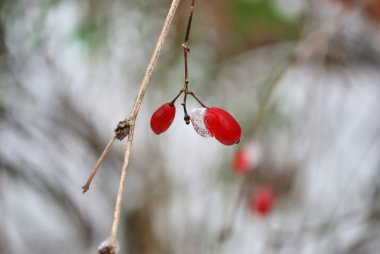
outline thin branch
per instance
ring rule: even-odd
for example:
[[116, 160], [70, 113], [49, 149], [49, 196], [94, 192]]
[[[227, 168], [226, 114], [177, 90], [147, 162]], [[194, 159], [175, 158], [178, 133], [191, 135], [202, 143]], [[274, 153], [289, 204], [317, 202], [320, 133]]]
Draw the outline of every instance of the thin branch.
[[[98, 250], [99, 253], [116, 253], [117, 249], [117, 232], [120, 216], [123, 193], [125, 188], [125, 181], [127, 173], [131, 151], [133, 141], [135, 122], [137, 116], [144, 96], [147, 88], [151, 80], [152, 75], [170, 28], [178, 6], [181, 0], [173, 0], [165, 21], [160, 35], [153, 53], [143, 79], [130, 114], [124, 121], [120, 122], [115, 131], [117, 133], [124, 133], [129, 136], [123, 164], [115, 206], [111, 230], [111, 234], [107, 241], [106, 245], [101, 245]], [[126, 136], [119, 136], [118, 139], [122, 139]]]
[[95, 176], [99, 168], [105, 157], [108, 153], [112, 145], [116, 138], [115, 136], [112, 138], [111, 138], [101, 155], [95, 165], [85, 185], [82, 186], [83, 192], [83, 194], [87, 192], [93, 179]]
[[184, 53], [184, 84], [183, 88], [177, 96], [172, 100], [171, 104], [175, 104], [174, 103], [182, 93], [184, 93], [183, 100], [181, 104], [183, 106], [185, 123], [188, 124], [190, 123], [190, 117], [187, 110], [187, 96], [190, 95], [199, 103], [202, 107], [207, 108], [204, 103], [202, 103], [200, 99], [196, 96], [194, 92], [190, 92], [188, 87], [189, 83], [188, 59], [188, 55], [190, 52], [189, 43], [189, 39], [191, 28], [193, 17], [194, 10], [195, 0], [192, 0], [191, 3], [190, 9], [190, 13], [188, 19], [185, 36], [184, 41], [181, 46], [182, 46]]
[[188, 92], [188, 94], [190, 94], [202, 107], [207, 108], [207, 106], [203, 103], [200, 101], [200, 99], [196, 96], [194, 92]]
[[129, 165], [129, 160], [132, 146], [134, 131], [134, 125], [132, 125], [131, 127], [130, 125], [130, 130], [128, 136], [128, 141], [126, 150], [124, 158], [124, 161], [121, 174], [118, 191], [116, 201], [114, 212], [112, 225], [111, 230], [111, 237], [112, 239], [116, 239], [118, 226], [120, 215], [121, 207], [123, 192], [125, 187], [125, 183], [128, 165]]
[[189, 81], [188, 76], [188, 54], [190, 51], [190, 49], [188, 45], [189, 37], [191, 28], [192, 20], [194, 9], [195, 0], [192, 0], [190, 8], [190, 12], [188, 20], [186, 32], [184, 42], [182, 45], [184, 52], [184, 59], [185, 77], [184, 87], [185, 91], [185, 96], [186, 96], [188, 89], [188, 85]]
[[175, 102], [184, 91], [184, 89], [181, 89], [179, 93], [177, 95], [170, 103], [172, 105], [174, 105]]
[[149, 64], [148, 66], [136, 98], [133, 107], [132, 111], [130, 115], [134, 118], [136, 118], [148, 85], [149, 85], [153, 71], [156, 65], [159, 56], [163, 47], [166, 38], [170, 28], [178, 6], [181, 0], [173, 0], [164, 24], [159, 38]]
[[186, 33], [184, 42], [186, 43], [188, 42], [191, 28], [193, 14], [195, 2], [195, 0], [192, 0], [192, 2], [190, 8], [190, 15], [188, 21]]
[[190, 8], [190, 12], [188, 20], [186, 32], [184, 42], [182, 45], [184, 52], [184, 89], [183, 87], [184, 92], [184, 96], [182, 104], [184, 111], [184, 119], [186, 124], [190, 124], [190, 117], [188, 114], [186, 106], [187, 95], [189, 94], [188, 87], [189, 82], [188, 71], [188, 54], [190, 51], [188, 44], [190, 33], [193, 15], [194, 10], [195, 0], [192, 0]]

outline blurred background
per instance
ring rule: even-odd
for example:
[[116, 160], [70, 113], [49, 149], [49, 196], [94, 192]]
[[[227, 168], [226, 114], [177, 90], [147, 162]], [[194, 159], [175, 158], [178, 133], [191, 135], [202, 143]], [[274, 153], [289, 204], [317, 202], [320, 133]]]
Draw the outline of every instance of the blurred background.
[[[380, 0], [210, 0], [196, 2], [190, 45], [189, 65], [190, 87], [206, 105], [224, 108], [241, 123], [243, 135], [239, 145], [227, 147], [212, 139], [200, 137], [191, 126], [185, 125], [181, 106], [177, 102], [177, 116], [169, 131], [157, 136], [149, 128], [150, 115], [161, 105], [171, 100], [183, 86], [183, 40], [191, 1], [182, 1], [138, 116], [119, 230], [120, 253], [229, 253], [337, 253], [354, 254], [379, 253], [380, 247], [380, 37]], [[118, 0], [112, 1], [90, 0], [1, 0], [0, 53], [0, 254], [47, 253], [95, 253], [99, 244], [110, 232], [116, 192], [125, 149], [125, 141], [115, 143], [88, 192], [82, 196], [81, 188], [118, 122], [128, 115], [171, 2], [167, 0]], [[188, 109], [200, 107], [195, 101], [189, 99]]]

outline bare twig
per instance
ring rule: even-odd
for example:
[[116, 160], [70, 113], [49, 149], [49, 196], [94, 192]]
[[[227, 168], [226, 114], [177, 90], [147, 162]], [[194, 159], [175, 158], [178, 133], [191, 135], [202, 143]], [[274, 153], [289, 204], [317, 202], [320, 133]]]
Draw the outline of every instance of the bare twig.
[[153, 53], [142, 82], [139, 89], [132, 111], [130, 115], [136, 118], [144, 96], [146, 89], [150, 82], [152, 74], [163, 46], [167, 35], [172, 23], [175, 14], [178, 6], [181, 0], [173, 0], [167, 16], [164, 24], [159, 38], [157, 42], [156, 47]]
[[[184, 119], [186, 124], [190, 124], [190, 117], [187, 111], [187, 96], [190, 95], [203, 107], [206, 108], [205, 104], [201, 102], [201, 100], [196, 96], [194, 92], [190, 92], [188, 86], [189, 82], [188, 67], [188, 54], [190, 53], [189, 40], [193, 16], [195, 5], [195, 0], [191, 1], [190, 11], [185, 36], [184, 42], [182, 43], [182, 47], [184, 51], [184, 86], [182, 90], [180, 90], [184, 93], [183, 102], [180, 104], [183, 106], [184, 112]], [[178, 98], [176, 97], [173, 101], [174, 101]]]
[[85, 185], [82, 186], [83, 192], [83, 194], [88, 191], [89, 188], [92, 181], [105, 157], [108, 153], [112, 145], [116, 138], [116, 136], [112, 137], [114, 138], [111, 138], [101, 155], [96, 163], [96, 164], [91, 173]]
[[189, 86], [188, 56], [189, 52], [190, 54], [189, 40], [191, 28], [193, 17], [195, 2], [195, 0], [191, 0], [190, 11], [187, 24], [185, 36], [184, 41], [181, 46], [182, 46], [184, 54], [184, 85], [177, 96], [170, 102], [173, 105], [180, 95], [184, 94], [182, 103], [180, 104], [183, 106], [184, 114], [184, 120], [186, 124], [190, 124], [190, 117], [187, 110], [187, 99], [188, 95], [191, 95], [202, 107], [207, 108], [203, 102], [196, 96], [194, 92], [189, 91]]
[[186, 106], [186, 102], [188, 93], [188, 85], [189, 81], [188, 74], [188, 54], [190, 51], [188, 44], [192, 21], [192, 20], [194, 9], [195, 0], [192, 0], [190, 8], [190, 14], [188, 20], [186, 32], [184, 42], [182, 45], [184, 52], [184, 74], [185, 72], [184, 81], [184, 89], [183, 87], [184, 92], [184, 96], [182, 104], [184, 111], [184, 119], [186, 124], [190, 124], [190, 117], [188, 114]]
[[130, 157], [134, 134], [135, 122], [137, 116], [144, 96], [151, 79], [152, 75], [170, 28], [178, 6], [181, 0], [173, 0], [165, 21], [160, 35], [153, 53], [143, 79], [141, 84], [132, 109], [129, 115], [125, 120], [120, 122], [115, 130], [117, 139], [121, 140], [128, 134], [128, 141], [123, 164], [116, 200], [114, 213], [112, 222], [111, 233], [106, 243], [101, 245], [98, 250], [99, 253], [115, 253], [117, 249], [117, 232], [120, 215], [122, 199], [125, 186], [125, 181]]
[[118, 224], [120, 216], [122, 198], [124, 189], [125, 187], [125, 182], [127, 170], [129, 164], [129, 160], [131, 151], [134, 132], [134, 124], [130, 126], [130, 130], [128, 136], [128, 141], [126, 150], [124, 158], [124, 161], [121, 174], [119, 185], [114, 212], [112, 225], [111, 230], [111, 238], [116, 240]]

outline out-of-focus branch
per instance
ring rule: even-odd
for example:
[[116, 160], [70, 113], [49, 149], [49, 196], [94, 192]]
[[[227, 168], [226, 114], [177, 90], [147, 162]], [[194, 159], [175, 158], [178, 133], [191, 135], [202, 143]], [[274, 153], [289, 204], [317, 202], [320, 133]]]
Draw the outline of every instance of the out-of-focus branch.
[[[346, 9], [342, 9], [335, 18], [333, 24], [328, 24], [322, 25], [296, 44], [290, 53], [286, 61], [281, 68], [271, 75], [269, 77], [265, 82], [264, 86], [266, 89], [261, 100], [256, 120], [254, 124], [254, 130], [253, 135], [256, 135], [258, 129], [262, 127], [268, 110], [269, 104], [275, 90], [283, 77], [291, 67], [316, 55], [322, 49], [327, 46], [331, 39], [335, 34], [343, 25], [346, 17], [347, 11]], [[220, 245], [230, 237], [232, 233], [233, 224], [237, 216], [241, 203], [245, 200], [244, 198], [246, 185], [249, 181], [243, 180], [240, 184], [239, 193], [236, 199], [235, 205], [233, 207], [230, 215], [220, 233], [218, 240], [217, 250], [221, 247]], [[357, 7], [362, 9], [362, 6]]]

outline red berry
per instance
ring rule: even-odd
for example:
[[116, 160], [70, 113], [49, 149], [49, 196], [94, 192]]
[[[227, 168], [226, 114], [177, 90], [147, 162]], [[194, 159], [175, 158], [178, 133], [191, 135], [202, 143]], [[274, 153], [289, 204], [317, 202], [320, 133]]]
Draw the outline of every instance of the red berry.
[[154, 112], [151, 118], [150, 124], [153, 132], [158, 135], [166, 131], [171, 125], [174, 119], [176, 110], [175, 106], [170, 104], [171, 103], [165, 103]]
[[247, 173], [252, 168], [253, 164], [252, 157], [249, 150], [246, 148], [242, 148], [244, 149], [239, 149], [235, 154], [233, 161], [233, 166], [234, 170], [238, 173], [243, 174]]
[[255, 190], [251, 198], [250, 202], [251, 210], [263, 216], [266, 216], [273, 208], [275, 200], [275, 196], [272, 190], [269, 186], [262, 186]]
[[218, 141], [225, 145], [232, 145], [237, 143], [240, 141], [241, 133], [241, 128], [238, 122], [227, 112], [219, 108], [214, 107], [212, 108], [208, 108], [205, 113], [204, 120], [205, 125], [210, 135], [215, 137]]

